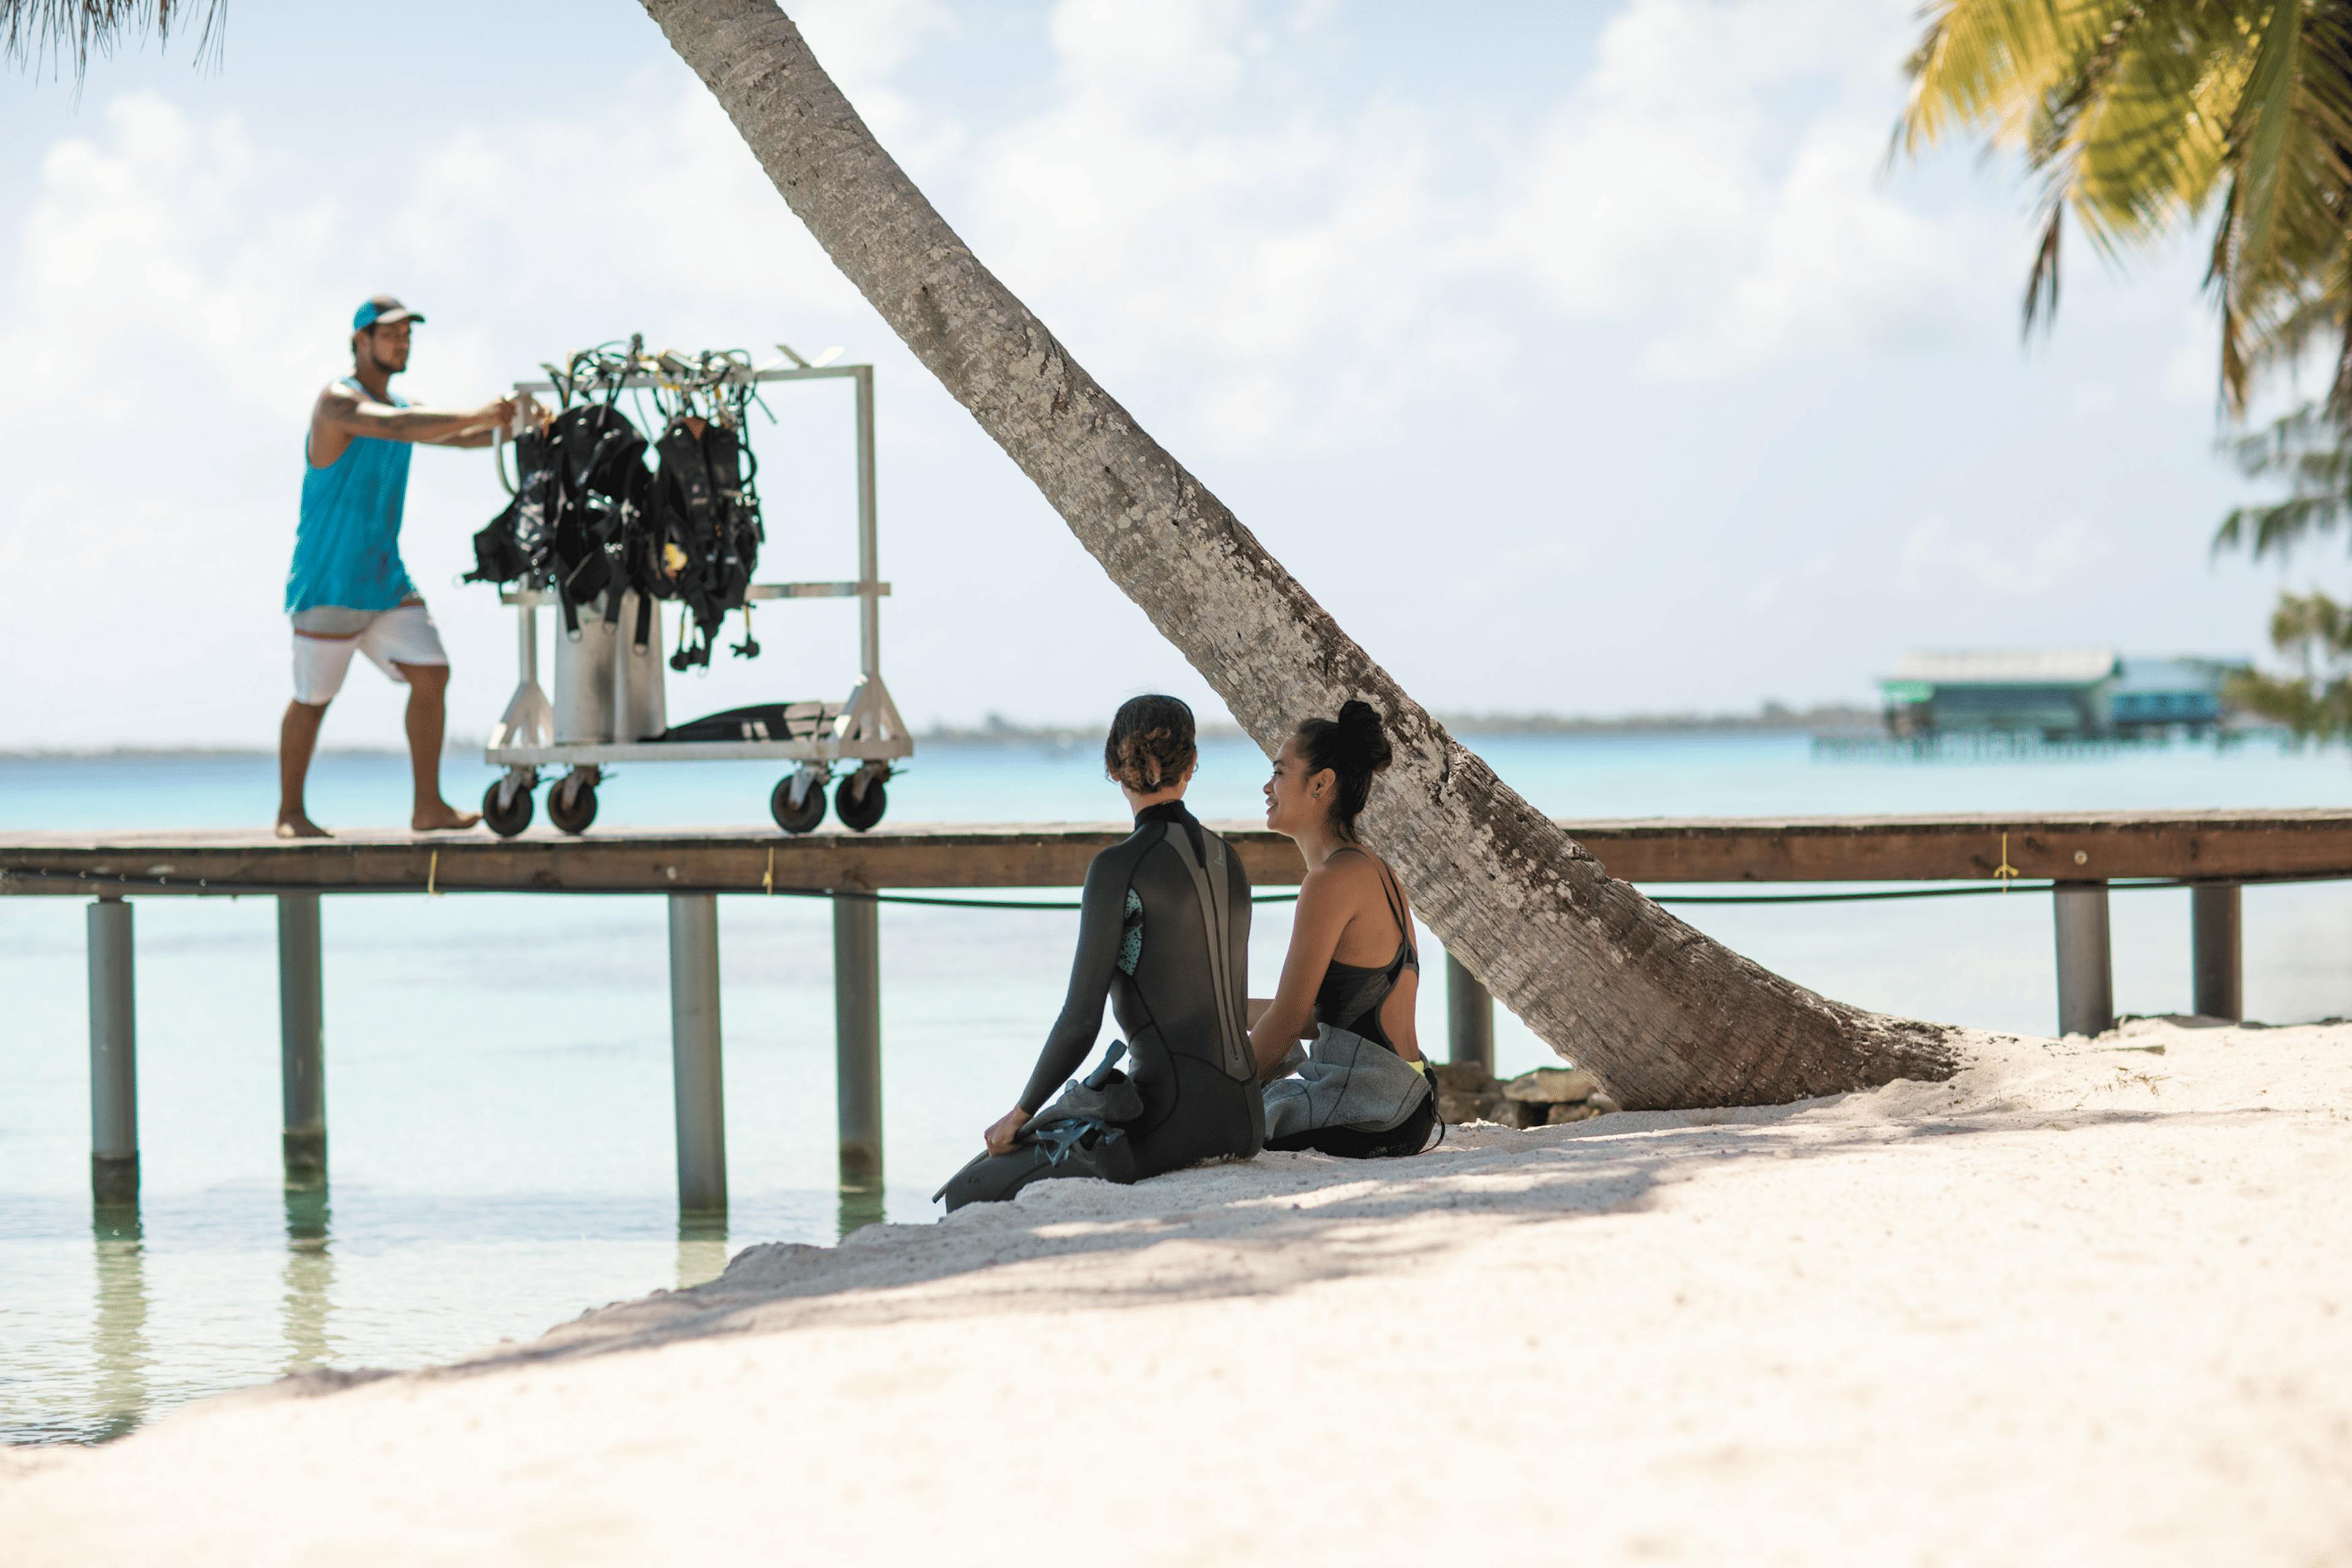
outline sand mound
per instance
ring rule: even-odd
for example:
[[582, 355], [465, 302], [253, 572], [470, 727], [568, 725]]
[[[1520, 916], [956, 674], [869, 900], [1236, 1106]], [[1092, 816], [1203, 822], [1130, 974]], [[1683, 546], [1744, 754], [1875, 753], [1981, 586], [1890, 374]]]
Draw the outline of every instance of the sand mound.
[[0, 1531], [11, 1564], [368, 1563], [978, 1559], [1070, 1547], [1135, 1563], [1392, 1562], [1458, 1552], [1500, 1562], [2352, 1561], [2352, 1268], [2341, 1241], [2352, 1181], [2352, 1027], [2197, 1028], [2149, 1021], [2092, 1043], [1976, 1039], [1979, 1064], [1956, 1079], [1773, 1109], [1614, 1116], [1534, 1131], [1457, 1128], [1438, 1154], [1372, 1166], [1279, 1154], [1123, 1188], [1061, 1182], [939, 1224], [874, 1226], [838, 1248], [752, 1247], [710, 1286], [622, 1305], [452, 1368], [329, 1389], [310, 1383], [199, 1405], [108, 1449], [0, 1468]]

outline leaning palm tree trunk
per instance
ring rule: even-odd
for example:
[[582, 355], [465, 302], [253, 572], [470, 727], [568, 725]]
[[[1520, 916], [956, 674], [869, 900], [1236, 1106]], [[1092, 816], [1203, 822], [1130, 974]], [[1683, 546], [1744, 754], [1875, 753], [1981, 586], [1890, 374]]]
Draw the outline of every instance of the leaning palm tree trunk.
[[1777, 1102], [1909, 1078], [1947, 1078], [1958, 1062], [1946, 1030], [1866, 1014], [1797, 987], [1696, 932], [1622, 882], [1499, 780], [1398, 687], [1206, 489], [1148, 436], [963, 244], [869, 132], [772, 0], [642, 0], [677, 51], [715, 95], [796, 216], [912, 351], [1037, 486], [1087, 549], [1216, 690], [1248, 732], [1270, 751], [1300, 719], [1360, 697], [1389, 716], [1398, 757], [1365, 818], [1366, 836], [1393, 862], [1444, 942], [1542, 1038], [1591, 1071], [1629, 1109]]

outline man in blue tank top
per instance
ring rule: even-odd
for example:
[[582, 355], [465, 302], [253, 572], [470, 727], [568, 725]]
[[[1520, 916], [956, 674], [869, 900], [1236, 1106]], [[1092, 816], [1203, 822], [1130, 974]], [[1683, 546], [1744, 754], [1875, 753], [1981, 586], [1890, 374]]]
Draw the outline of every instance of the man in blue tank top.
[[415, 784], [412, 826], [418, 830], [467, 828], [479, 815], [453, 809], [441, 795], [437, 771], [445, 728], [448, 660], [420, 595], [402, 564], [398, 547], [412, 444], [482, 447], [516, 417], [516, 403], [502, 399], [466, 412], [417, 408], [390, 392], [389, 379], [407, 368], [412, 327], [425, 320], [389, 295], [378, 295], [361, 305], [352, 321], [353, 374], [322, 389], [310, 418], [299, 521], [285, 601], [293, 625], [295, 692], [281, 726], [281, 797], [275, 828], [280, 837], [327, 837], [307, 816], [304, 800], [307, 773], [327, 706], [339, 690], [355, 651], [410, 689], [405, 724]]

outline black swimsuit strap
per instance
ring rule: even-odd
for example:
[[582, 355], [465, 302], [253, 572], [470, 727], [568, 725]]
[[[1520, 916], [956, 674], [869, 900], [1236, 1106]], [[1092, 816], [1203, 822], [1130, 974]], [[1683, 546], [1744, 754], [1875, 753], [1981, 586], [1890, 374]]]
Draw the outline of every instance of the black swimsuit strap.
[[1381, 878], [1383, 895], [1400, 931], [1400, 945], [1397, 954], [1387, 967], [1392, 977], [1401, 971], [1408, 961], [1417, 963], [1417, 951], [1412, 941], [1411, 925], [1401, 900], [1401, 890], [1391, 890], [1394, 883], [1393, 875], [1381, 859], [1357, 845], [1344, 845], [1332, 853], [1355, 852], [1372, 859]]

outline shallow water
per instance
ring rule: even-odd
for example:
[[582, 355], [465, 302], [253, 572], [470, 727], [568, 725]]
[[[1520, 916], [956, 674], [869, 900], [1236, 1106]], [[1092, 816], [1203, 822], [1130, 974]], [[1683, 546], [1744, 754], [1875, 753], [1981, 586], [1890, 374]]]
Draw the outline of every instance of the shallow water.
[[[274, 907], [270, 900], [135, 900], [142, 1201], [136, 1215], [93, 1216], [88, 1202], [88, 1089], [82, 901], [0, 900], [0, 1440], [89, 1440], [120, 1433], [184, 1400], [315, 1365], [406, 1367], [539, 1331], [589, 1307], [714, 1276], [730, 1252], [757, 1240], [825, 1241], [877, 1215], [911, 1221], [1014, 1093], [1060, 997], [1075, 914], [887, 907], [882, 911], [887, 1186], [880, 1193], [840, 1193], [834, 1173], [829, 912], [814, 901], [734, 898], [721, 903], [730, 1214], [682, 1230], [675, 1207], [664, 907], [660, 899], [377, 896], [324, 901], [331, 1190], [288, 1194], [279, 1178]], [[2343, 753], [2188, 748], [2032, 761], [1817, 762], [1801, 736], [1723, 735], [1473, 738], [1499, 773], [1547, 812], [1580, 816], [2352, 805], [2352, 769]], [[1856, 1004], [1989, 1027], [2047, 1033], [2055, 1016], [2049, 903], [2043, 896], [1846, 905], [1683, 909], [1685, 918], [1782, 973]], [[0, 828], [236, 826], [266, 821], [275, 789], [270, 758], [0, 759]], [[1120, 808], [1086, 747], [932, 745], [891, 786], [891, 821], [1111, 820]], [[2251, 1016], [2281, 1021], [2352, 1013], [2352, 888], [2334, 883], [2247, 891], [2246, 993]], [[761, 822], [773, 771], [746, 763], [625, 770], [602, 790], [601, 826]], [[2117, 1005], [2133, 1013], [2186, 1010], [2189, 999], [2187, 893], [2117, 893], [2114, 908]], [[404, 758], [323, 756], [312, 783], [313, 815], [332, 825], [393, 822], [405, 794]], [[1253, 816], [1264, 760], [1233, 740], [1207, 744], [1194, 805], [1209, 819]], [[1259, 909], [1251, 947], [1255, 973], [1276, 969], [1289, 919], [1280, 905]], [[1505, 1071], [1555, 1058], [1505, 1014], [1496, 1047]], [[1444, 1031], [1442, 950], [1428, 941], [1423, 1033]], [[450, 797], [478, 798], [490, 772], [453, 761]]]

